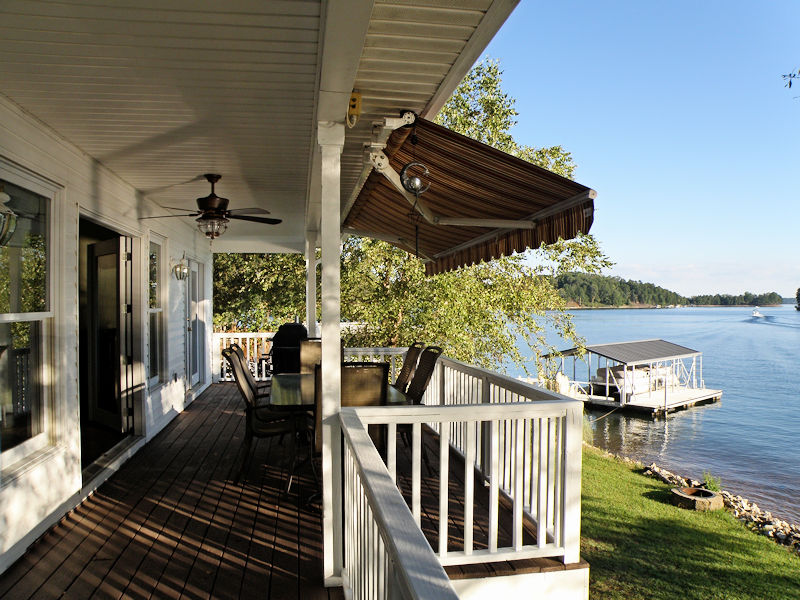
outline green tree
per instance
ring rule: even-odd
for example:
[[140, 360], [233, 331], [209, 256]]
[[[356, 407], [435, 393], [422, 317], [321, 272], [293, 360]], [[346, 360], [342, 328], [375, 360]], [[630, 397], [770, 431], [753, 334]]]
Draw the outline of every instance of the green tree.
[[513, 138], [511, 130], [517, 122], [515, 118], [519, 114], [515, 107], [515, 100], [502, 90], [502, 73], [498, 60], [484, 59], [473, 67], [435, 118], [436, 122], [452, 130], [571, 179], [576, 166], [571, 155], [560, 146], [538, 148], [519, 144]]
[[214, 328], [218, 331], [269, 331], [274, 329], [274, 322], [279, 323], [305, 316], [305, 260], [301, 254], [214, 254]]
[[[544, 246], [529, 254], [506, 257], [430, 277], [425, 276], [423, 263], [415, 257], [384, 242], [354, 237], [345, 242], [342, 258], [342, 318], [356, 324], [343, 333], [346, 346], [405, 346], [416, 340], [441, 345], [448, 356], [485, 367], [498, 368], [507, 360], [525, 368], [540, 361], [543, 355], [557, 351], [547, 343], [547, 330], [556, 330], [562, 337], [581, 343], [554, 282], [562, 269], [578, 265], [595, 272], [608, 264], [592, 236], [581, 236], [577, 239]], [[527, 341], [532, 354], [525, 356], [518, 348], [519, 338]]]

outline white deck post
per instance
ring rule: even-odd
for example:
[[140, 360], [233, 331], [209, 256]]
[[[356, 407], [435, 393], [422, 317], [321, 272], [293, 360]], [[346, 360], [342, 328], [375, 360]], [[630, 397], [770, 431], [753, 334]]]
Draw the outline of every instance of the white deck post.
[[316, 324], [317, 319], [316, 302], [316, 293], [317, 289], [316, 280], [316, 256], [317, 232], [313, 231], [306, 231], [305, 238], [306, 285], [306, 320], [308, 332], [310, 337], [317, 337]]
[[565, 551], [563, 562], [567, 564], [578, 562], [580, 558], [581, 487], [581, 477], [583, 412], [581, 408], [571, 408], [566, 411], [565, 419], [563, 451], [565, 456], [562, 464], [564, 483], [562, 502], [563, 526], [563, 543]]
[[324, 581], [326, 586], [340, 585], [343, 563], [342, 550], [342, 528], [341, 431], [338, 421], [341, 403], [340, 265], [341, 243], [340, 212], [340, 158], [344, 141], [344, 124], [321, 121], [318, 125], [318, 142], [321, 148], [321, 199], [322, 301], [321, 307], [322, 367], [322, 440], [323, 520], [323, 561]]

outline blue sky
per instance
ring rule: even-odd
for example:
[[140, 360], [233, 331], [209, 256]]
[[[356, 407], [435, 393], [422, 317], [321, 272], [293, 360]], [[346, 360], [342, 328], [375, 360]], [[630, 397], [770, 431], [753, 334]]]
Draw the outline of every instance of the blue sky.
[[775, 291], [790, 297], [800, 285], [800, 87], [784, 89], [781, 74], [800, 68], [800, 1], [730, 2], [562, 1], [545, 3], [523, 0], [486, 50], [485, 56], [500, 59], [504, 89], [517, 100], [518, 123], [513, 132], [518, 142], [536, 146], [563, 145], [577, 162], [576, 180], [598, 191], [593, 232], [615, 265], [610, 274], [653, 282], [686, 295], [715, 292], [730, 293]]

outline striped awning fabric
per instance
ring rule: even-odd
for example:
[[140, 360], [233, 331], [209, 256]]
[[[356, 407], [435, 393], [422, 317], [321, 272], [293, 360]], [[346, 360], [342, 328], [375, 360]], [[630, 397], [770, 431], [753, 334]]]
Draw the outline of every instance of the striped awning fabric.
[[[595, 192], [587, 187], [426, 120], [418, 119], [415, 125], [394, 131], [388, 141], [385, 152], [393, 169], [399, 173], [405, 164], [414, 161], [424, 163], [430, 174], [430, 187], [421, 197], [432, 213], [439, 217], [536, 221], [533, 228], [502, 228], [481, 226], [445, 225], [428, 222], [382, 174], [372, 170], [344, 222], [344, 227], [361, 235], [383, 239], [412, 253], [416, 252], [425, 261], [427, 274], [431, 275], [521, 251], [588, 232], [592, 224]], [[416, 133], [417, 143], [412, 143], [412, 133]]]

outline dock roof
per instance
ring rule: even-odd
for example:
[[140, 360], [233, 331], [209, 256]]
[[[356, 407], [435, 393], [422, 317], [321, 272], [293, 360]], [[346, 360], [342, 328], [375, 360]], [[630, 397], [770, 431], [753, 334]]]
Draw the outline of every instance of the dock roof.
[[[656, 361], [683, 358], [701, 354], [701, 352], [660, 339], [645, 340], [585, 346], [587, 351], [602, 356], [620, 363], [631, 365], [647, 363]], [[570, 355], [575, 353], [576, 347], [562, 352], [563, 355]]]

